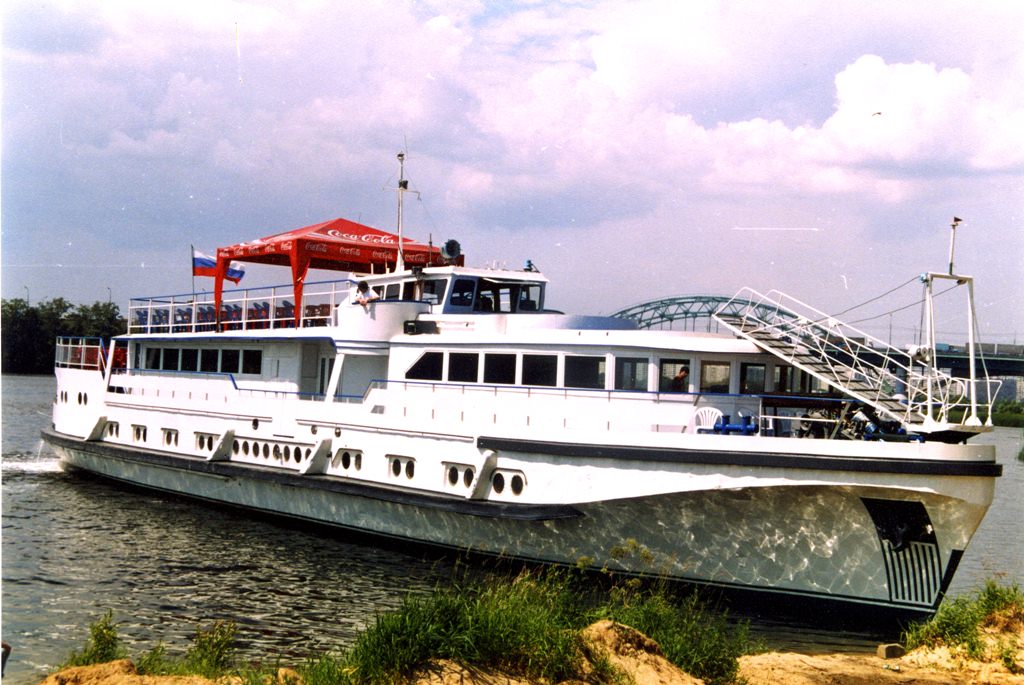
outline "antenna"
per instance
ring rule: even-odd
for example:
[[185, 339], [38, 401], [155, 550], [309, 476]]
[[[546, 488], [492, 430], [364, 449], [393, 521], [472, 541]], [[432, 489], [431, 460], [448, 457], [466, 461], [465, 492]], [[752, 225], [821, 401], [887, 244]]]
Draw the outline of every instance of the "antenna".
[[955, 235], [957, 227], [962, 220], [954, 215], [951, 227], [951, 231], [949, 253], [949, 275], [954, 275], [954, 257]]
[[406, 156], [404, 150], [396, 155], [400, 165], [400, 173], [397, 190], [398, 194], [398, 213], [397, 217], [398, 249], [398, 256], [396, 266], [396, 271], [401, 271], [405, 269], [404, 258], [403, 219], [403, 214], [404, 194], [407, 192], [412, 192], [419, 196], [418, 191], [410, 191], [408, 186], [409, 182], [404, 176], [404, 162]]

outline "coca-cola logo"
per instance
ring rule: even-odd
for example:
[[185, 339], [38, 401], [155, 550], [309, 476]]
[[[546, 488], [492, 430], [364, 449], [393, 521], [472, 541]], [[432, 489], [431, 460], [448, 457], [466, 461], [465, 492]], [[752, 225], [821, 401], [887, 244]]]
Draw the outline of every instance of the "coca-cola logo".
[[321, 243], [307, 243], [305, 247], [307, 252], [326, 253], [329, 251], [326, 245]]
[[359, 242], [384, 245], [393, 245], [397, 242], [393, 236], [372, 234], [352, 234], [343, 232], [336, 229], [329, 229], [324, 233], [328, 236], [341, 239], [352, 242]]

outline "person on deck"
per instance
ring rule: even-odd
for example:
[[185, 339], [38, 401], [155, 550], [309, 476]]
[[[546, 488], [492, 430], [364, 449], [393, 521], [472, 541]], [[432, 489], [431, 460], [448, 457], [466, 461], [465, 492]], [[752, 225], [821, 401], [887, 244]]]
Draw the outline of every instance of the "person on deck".
[[360, 304], [364, 309], [364, 310], [368, 308], [368, 303], [377, 299], [379, 299], [379, 294], [369, 289], [368, 284], [364, 279], [357, 284], [355, 303]]

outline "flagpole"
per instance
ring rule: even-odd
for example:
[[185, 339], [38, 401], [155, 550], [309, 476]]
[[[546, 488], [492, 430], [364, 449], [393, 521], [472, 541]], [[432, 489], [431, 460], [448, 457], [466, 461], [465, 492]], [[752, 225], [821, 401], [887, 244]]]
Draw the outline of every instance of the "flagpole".
[[195, 287], [195, 275], [194, 260], [195, 256], [194, 251], [194, 245], [190, 244], [190, 253], [189, 262], [191, 266], [192, 280], [192, 287], [193, 299], [195, 299], [196, 290]]

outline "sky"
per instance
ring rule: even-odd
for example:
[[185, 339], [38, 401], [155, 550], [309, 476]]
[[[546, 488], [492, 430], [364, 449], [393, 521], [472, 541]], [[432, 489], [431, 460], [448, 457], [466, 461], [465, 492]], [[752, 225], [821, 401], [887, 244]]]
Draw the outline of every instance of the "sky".
[[[529, 258], [552, 280], [547, 304], [567, 311], [604, 314], [660, 297], [776, 290], [849, 321], [881, 339], [910, 340], [921, 321], [919, 273], [948, 270], [951, 219], [957, 215], [955, 271], [974, 276], [982, 341], [1024, 343], [1024, 3], [865, 0], [745, 2], [686, 0], [477, 2], [473, 0], [239, 2], [228, 0], [62, 2], [7, 0], [2, 7], [2, 155], [0, 205], [2, 297], [41, 300], [60, 296], [80, 304], [113, 299], [126, 311], [129, 297], [191, 292], [190, 244], [206, 251], [342, 216], [390, 231], [396, 227], [397, 152], [406, 151], [406, 175], [419, 195], [405, 204], [405, 235], [418, 240], [459, 240], [469, 265], [520, 268]], [[956, 344], [966, 338], [961, 288], [940, 298], [939, 338]], [[243, 286], [288, 282], [288, 271], [251, 266]], [[884, 301], [872, 299], [907, 282]]]

